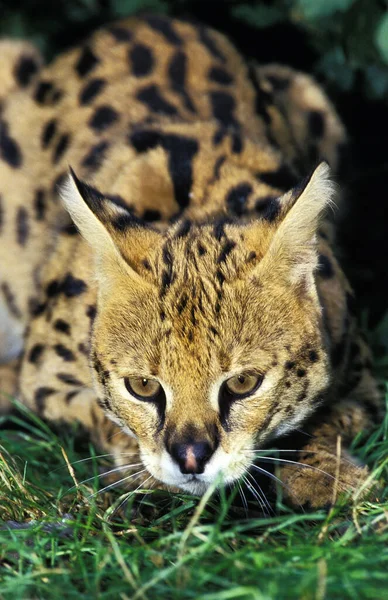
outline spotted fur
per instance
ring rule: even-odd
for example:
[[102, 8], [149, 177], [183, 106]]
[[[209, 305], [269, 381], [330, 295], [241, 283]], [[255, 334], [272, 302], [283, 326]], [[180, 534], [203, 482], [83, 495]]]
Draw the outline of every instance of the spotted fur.
[[[286, 435], [304, 463], [321, 469], [296, 469], [288, 465], [280, 473], [290, 502], [320, 506], [332, 499], [332, 479], [340, 463], [339, 490], [354, 489], [367, 474], [345, 449], [355, 434], [381, 419], [381, 407], [367, 346], [357, 332], [352, 291], [334, 255], [333, 226], [326, 212], [336, 194], [325, 163], [337, 172], [346, 139], [344, 129], [327, 97], [311, 78], [287, 67], [248, 65], [225, 37], [207, 28], [158, 16], [121, 22], [97, 32], [89, 40], [42, 68], [39, 54], [27, 44], [6, 41], [1, 44], [0, 205], [0, 318], [2, 407], [8, 409], [7, 395], [14, 394], [42, 417], [56, 421], [81, 421], [100, 445], [113, 452], [119, 465], [125, 463], [124, 451], [138, 451], [147, 470], [159, 483], [202, 493], [222, 471], [227, 484], [241, 477], [250, 467], [253, 450], [282, 442]], [[236, 402], [222, 392], [226, 378], [249, 369], [259, 373], [263, 382], [253, 396]], [[164, 397], [148, 403], [130, 396], [123, 383], [128, 376], [155, 378], [163, 385]], [[207, 453], [203, 472], [192, 476], [179, 468], [181, 449], [186, 443], [188, 465], [196, 448]], [[302, 426], [307, 435], [301, 445], [291, 435]], [[338, 435], [344, 446], [338, 458]]]

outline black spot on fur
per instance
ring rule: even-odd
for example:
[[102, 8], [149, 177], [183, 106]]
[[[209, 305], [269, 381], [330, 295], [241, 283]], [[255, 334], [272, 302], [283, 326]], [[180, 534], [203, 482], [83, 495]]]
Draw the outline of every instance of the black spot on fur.
[[98, 133], [100, 133], [108, 128], [120, 118], [116, 110], [109, 106], [102, 106], [97, 108], [89, 121], [89, 126], [93, 129]]
[[53, 182], [52, 191], [53, 194], [56, 195], [58, 194], [60, 189], [63, 185], [65, 181], [67, 178], [67, 173], [63, 172], [58, 175]]
[[154, 65], [154, 59], [153, 54], [150, 48], [142, 44], [135, 44], [131, 49], [129, 53], [129, 58], [131, 63], [133, 75], [137, 77], [143, 77], [148, 75], [152, 72]]
[[214, 118], [220, 122], [227, 127], [234, 127], [239, 128], [239, 124], [235, 118], [234, 114], [235, 105], [235, 101], [233, 97], [229, 94], [225, 92], [218, 91], [210, 92], [210, 97]]
[[70, 223], [60, 227], [58, 230], [60, 234], [63, 234], [69, 236], [73, 236], [78, 235], [78, 231], [74, 223]]
[[92, 305], [89, 305], [87, 308], [86, 313], [87, 317], [92, 321], [95, 319], [97, 312], [96, 306]]
[[166, 264], [168, 265], [166, 267], [162, 272], [161, 287], [160, 292], [160, 296], [163, 297], [172, 283], [173, 279], [172, 264], [172, 259], [171, 257], [171, 262]]
[[183, 45], [181, 39], [174, 29], [172, 24], [170, 20], [165, 17], [157, 15], [152, 15], [154, 16], [149, 16], [145, 19], [149, 26], [155, 31], [163, 35], [166, 40], [171, 44], [177, 46]]
[[73, 390], [75, 391], [68, 392], [65, 397], [65, 400], [66, 404], [70, 404], [73, 399], [79, 392], [78, 390]]
[[58, 163], [61, 158], [62, 158], [68, 147], [70, 142], [70, 134], [63, 134], [60, 138], [54, 150], [53, 157], [53, 162], [54, 164]]
[[53, 325], [55, 330], [70, 336], [71, 329], [70, 324], [62, 319], [57, 319], [54, 323]]
[[295, 364], [295, 362], [291, 361], [286, 361], [285, 365], [284, 365], [287, 370], [290, 370], [294, 368]]
[[319, 111], [310, 111], [308, 114], [308, 123], [309, 131], [312, 137], [316, 139], [321, 138], [324, 134], [325, 127], [325, 123], [323, 114]]
[[214, 226], [214, 234], [215, 238], [219, 241], [221, 241], [222, 237], [225, 236], [225, 225], [229, 224], [233, 222], [230, 218], [221, 218], [215, 221]]
[[182, 51], [177, 51], [173, 57], [168, 68], [168, 75], [172, 88], [176, 93], [180, 94], [187, 109], [191, 112], [195, 112], [194, 106], [187, 92], [186, 86], [187, 55]]
[[219, 334], [216, 328], [212, 326], [211, 327], [210, 325], [209, 330], [214, 336], [218, 336]]
[[306, 373], [305, 369], [300, 368], [298, 369], [297, 369], [296, 373], [299, 378], [300, 376], [300, 378], [305, 376], [306, 374]]
[[154, 148], [159, 144], [163, 146], [163, 136], [159, 132], [150, 130], [139, 130], [131, 134], [129, 138], [130, 143], [134, 148], [137, 152], [142, 153]]
[[318, 260], [318, 273], [321, 277], [325, 279], [329, 279], [333, 277], [334, 275], [334, 270], [332, 264], [330, 260], [326, 255], [320, 254]]
[[5, 121], [0, 121], [0, 155], [1, 159], [7, 163], [10, 167], [15, 168], [21, 168], [23, 161], [22, 153], [19, 144], [9, 134], [9, 130], [8, 125]]
[[36, 318], [40, 316], [44, 313], [47, 308], [47, 302], [45, 302], [41, 303], [37, 302], [36, 298], [30, 298], [29, 301], [29, 310], [32, 318]]
[[237, 154], [241, 153], [243, 148], [243, 144], [241, 136], [239, 132], [233, 132], [232, 135], [232, 152], [236, 154]]
[[142, 217], [145, 221], [150, 222], [159, 221], [161, 218], [161, 214], [159, 210], [153, 209], [146, 209], [143, 214]]
[[20, 207], [17, 212], [16, 221], [16, 227], [17, 241], [19, 245], [24, 246], [28, 239], [30, 229], [29, 224], [29, 216], [27, 211], [24, 207]]
[[78, 344], [78, 350], [83, 354], [87, 356], [89, 356], [89, 349], [86, 345], [81, 342], [81, 343]]
[[44, 104], [52, 93], [54, 89], [54, 87], [52, 83], [48, 81], [41, 81], [37, 86], [34, 96], [35, 101], [39, 104]]
[[201, 42], [207, 49], [211, 53], [213, 57], [219, 60], [224, 63], [226, 62], [225, 56], [222, 53], [217, 46], [216, 43], [208, 29], [202, 26], [198, 27], [199, 38]]
[[120, 215], [110, 222], [117, 231], [122, 232], [126, 231], [129, 228], [139, 225], [143, 227], [147, 225], [144, 220], [129, 212], [126, 214]]
[[140, 90], [137, 94], [137, 99], [141, 102], [147, 106], [150, 111], [155, 113], [173, 116], [177, 114], [177, 110], [175, 106], [170, 103], [162, 97], [158, 88], [156, 85], [152, 84]]
[[227, 257], [236, 245], [236, 243], [235, 242], [231, 240], [227, 240], [225, 244], [223, 246], [219, 255], [217, 259], [217, 263], [219, 264], [225, 261]]
[[221, 270], [217, 270], [216, 273], [217, 280], [218, 280], [220, 285], [222, 286], [225, 280], [225, 277]]
[[111, 33], [117, 42], [129, 42], [132, 40], [133, 36], [132, 32], [128, 29], [126, 29], [122, 27], [116, 26], [114, 26], [109, 28], [110, 33]]
[[91, 72], [95, 68], [99, 61], [99, 60], [95, 55], [90, 48], [86, 46], [82, 51], [75, 66], [76, 71], [80, 77], [83, 77]]
[[31, 349], [28, 355], [28, 362], [32, 363], [33, 364], [38, 364], [39, 361], [42, 356], [45, 346], [42, 344], [35, 344]]
[[207, 251], [205, 247], [199, 242], [198, 243], [197, 247], [198, 249], [198, 254], [201, 256], [205, 255]]
[[34, 57], [28, 56], [24, 56], [22, 55], [17, 63], [14, 71], [14, 75], [17, 82], [23, 88], [28, 86], [31, 80], [38, 71], [39, 67], [37, 62]]
[[271, 121], [271, 117], [268, 111], [268, 106], [273, 104], [273, 100], [272, 95], [265, 91], [261, 88], [254, 68], [251, 64], [248, 73], [249, 78], [251, 82], [255, 92], [255, 110], [257, 114], [261, 117], [266, 125], [270, 125]]
[[89, 169], [93, 171], [97, 170], [101, 165], [105, 157], [107, 151], [109, 147], [109, 141], [103, 140], [92, 147], [88, 153], [84, 158], [81, 163], [83, 167]]
[[46, 404], [46, 399], [50, 396], [55, 393], [56, 390], [50, 387], [41, 387], [37, 388], [34, 395], [34, 399], [38, 413], [38, 414], [42, 414], [45, 408]]
[[313, 350], [310, 350], [308, 354], [308, 357], [311, 362], [317, 362], [319, 358], [317, 351]]
[[272, 187], [275, 187], [287, 191], [299, 183], [298, 179], [295, 175], [287, 165], [283, 164], [276, 171], [270, 172], [263, 172], [258, 174], [258, 178], [263, 182]]
[[242, 216], [246, 211], [246, 204], [249, 196], [252, 192], [252, 186], [247, 183], [241, 183], [230, 190], [227, 195], [226, 199], [226, 203], [228, 211], [237, 216]]
[[188, 297], [186, 293], [183, 293], [177, 305], [177, 308], [178, 314], [181, 314], [187, 305], [188, 299]]
[[56, 133], [57, 123], [55, 119], [51, 119], [45, 126], [42, 132], [42, 136], [41, 140], [42, 146], [45, 150], [49, 144], [52, 139]]
[[57, 89], [55, 90], [54, 88], [51, 98], [51, 104], [55, 104], [62, 98], [63, 94], [63, 93], [61, 90]]
[[220, 156], [217, 160], [214, 167], [213, 178], [214, 182], [215, 181], [219, 178], [220, 174], [220, 169], [221, 171], [222, 166], [226, 160], [226, 157], [224, 156]]
[[143, 259], [142, 263], [145, 269], [149, 271], [153, 270], [151, 269], [151, 265], [148, 259]]
[[221, 127], [214, 133], [213, 138], [213, 140], [212, 141], [215, 146], [217, 146], [222, 143], [227, 134], [227, 130], [225, 128]]
[[58, 380], [62, 381], [64, 383], [69, 385], [80, 386], [80, 387], [84, 385], [83, 383], [71, 374], [65, 373], [58, 373], [57, 376]]
[[221, 85], [229, 85], [233, 82], [233, 78], [229, 72], [225, 69], [221, 67], [212, 67], [209, 72], [208, 76], [210, 80]]
[[150, 131], [144, 130], [133, 133], [130, 137], [130, 142], [138, 152], [144, 152], [159, 145], [163, 147], [169, 154], [169, 159], [168, 163], [169, 171], [174, 188], [174, 194], [177, 202], [182, 210], [189, 204], [189, 195], [192, 184], [192, 161], [198, 150], [198, 142], [194, 139], [183, 137], [176, 135], [165, 135]]
[[46, 289], [46, 293], [47, 297], [51, 298], [56, 297], [61, 293], [61, 286], [58, 280], [57, 279], [53, 279], [47, 284]]
[[266, 75], [267, 80], [271, 83], [272, 86], [275, 91], [284, 91], [288, 89], [290, 84], [290, 80], [288, 78], [279, 76], [280, 75]]
[[65, 277], [62, 284], [62, 290], [66, 297], [70, 298], [78, 296], [85, 292], [87, 288], [86, 284], [83, 280], [76, 278], [72, 275], [69, 272]]
[[62, 344], [57, 344], [53, 347], [57, 355], [67, 362], [71, 362], [75, 360], [75, 357], [72, 351], [66, 347]]
[[88, 82], [81, 92], [79, 101], [81, 105], [88, 105], [101, 93], [104, 88], [106, 84], [106, 80], [99, 78], [95, 78]]
[[187, 236], [190, 231], [192, 224], [190, 220], [189, 219], [185, 219], [181, 224], [176, 233], [175, 234], [175, 238], [182, 238]]
[[262, 198], [257, 201], [255, 205], [255, 209], [261, 217], [269, 222], [273, 222], [279, 215], [280, 211], [280, 203], [278, 198], [274, 197], [268, 197], [266, 198]]

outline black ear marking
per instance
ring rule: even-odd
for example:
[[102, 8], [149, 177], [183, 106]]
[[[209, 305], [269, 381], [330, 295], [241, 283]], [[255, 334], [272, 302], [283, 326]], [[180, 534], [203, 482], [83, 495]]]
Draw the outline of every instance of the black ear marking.
[[125, 232], [128, 228], [135, 227], [141, 227], [149, 230], [153, 229], [152, 225], [136, 215], [132, 211], [131, 206], [127, 204], [123, 198], [119, 195], [103, 194], [98, 190], [92, 186], [79, 179], [72, 168], [73, 167], [69, 167], [70, 173], [73, 180], [79, 193], [86, 204], [99, 220], [107, 226], [113, 227], [116, 232]]
[[97, 216], [101, 215], [104, 211], [104, 205], [105, 199], [103, 195], [95, 188], [86, 183], [79, 179], [74, 171], [70, 165], [69, 169], [71, 175], [79, 193], [87, 205]]

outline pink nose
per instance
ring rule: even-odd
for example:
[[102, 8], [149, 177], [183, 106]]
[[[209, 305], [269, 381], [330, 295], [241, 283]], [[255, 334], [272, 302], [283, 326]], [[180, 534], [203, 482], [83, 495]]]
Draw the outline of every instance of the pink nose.
[[204, 472], [205, 465], [206, 463], [212, 455], [214, 451], [209, 442], [203, 441], [204, 442], [182, 443], [178, 443], [172, 444], [170, 453], [178, 464], [182, 473], [187, 474], [200, 474]]

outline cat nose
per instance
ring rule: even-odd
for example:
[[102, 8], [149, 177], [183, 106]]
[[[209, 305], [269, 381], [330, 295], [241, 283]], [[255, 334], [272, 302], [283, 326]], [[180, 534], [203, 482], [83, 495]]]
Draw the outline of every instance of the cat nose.
[[172, 444], [170, 452], [172, 456], [178, 464], [182, 473], [185, 474], [200, 474], [204, 472], [206, 463], [214, 453], [214, 449], [208, 441], [201, 441], [200, 442], [184, 443], [176, 443]]

